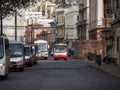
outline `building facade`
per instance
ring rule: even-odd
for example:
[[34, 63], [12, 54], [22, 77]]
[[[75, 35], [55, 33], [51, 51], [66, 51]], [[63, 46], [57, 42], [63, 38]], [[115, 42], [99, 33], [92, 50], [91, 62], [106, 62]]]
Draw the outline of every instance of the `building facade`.
[[78, 14], [79, 11], [78, 6], [72, 6], [66, 10], [65, 13], [65, 33], [64, 42], [67, 42], [68, 46], [68, 48], [72, 48], [72, 42], [76, 40], [77, 38], [78, 40], [77, 33], [77, 28], [76, 24], [78, 20], [77, 18], [79, 13]]
[[110, 35], [111, 37], [111, 32], [110, 30], [111, 26], [110, 24], [111, 20], [110, 15], [108, 11], [109, 11], [107, 3], [108, 0], [90, 0], [89, 3], [90, 6], [89, 7], [90, 12], [88, 13], [90, 13], [89, 20], [89, 39], [101, 41], [103, 41], [102, 52], [101, 51], [102, 56], [106, 56], [107, 54], [111, 54], [111, 48], [110, 48], [112, 44], [111, 41], [112, 43], [112, 39], [109, 39]]
[[[33, 14], [33, 15], [32, 17], [29, 13], [28, 16], [28, 18], [26, 18], [26, 22], [25, 27], [26, 25], [26, 29], [25, 33], [26, 32], [25, 36], [26, 40], [25, 39], [26, 43], [33, 43], [34, 41], [35, 40], [39, 38], [40, 39], [44, 39], [46, 38], [50, 43], [51, 39], [50, 41], [51, 37], [50, 33], [51, 34], [50, 32], [52, 31], [49, 31], [51, 27], [50, 26], [49, 22], [52, 22], [54, 17], [53, 13], [55, 10], [56, 3], [55, 5], [54, 1], [55, 3], [55, 0], [51, 0], [51, 2], [48, 0], [39, 0], [35, 1], [38, 2], [34, 5], [30, 4], [30, 5], [26, 10], [27, 12]], [[46, 35], [44, 36], [42, 36], [41, 31], [44, 31], [46, 32]], [[36, 37], [35, 33], [38, 33], [37, 38], [34, 38], [34, 34]], [[42, 24], [43, 26], [42, 28], [45, 28], [42, 30], [41, 27]], [[39, 14], [37, 18], [36, 13]], [[41, 29], [40, 30], [36, 31], [37, 29]], [[47, 38], [48, 36], [49, 38], [49, 39]]]
[[56, 43], [62, 43], [64, 39], [65, 33], [65, 29], [64, 22], [65, 24], [64, 19], [64, 9], [56, 9], [55, 14], [56, 12], [56, 21], [57, 19], [56, 28], [57, 28], [56, 33]]
[[117, 58], [117, 63], [120, 64], [120, 1], [118, 0], [111, 0], [112, 14], [112, 20], [111, 25], [111, 29], [113, 33], [113, 48], [112, 50], [113, 54], [112, 52], [113, 57]]
[[88, 34], [89, 24], [89, 0], [80, 0], [78, 4], [79, 6], [79, 14], [78, 19], [79, 21], [78, 20], [77, 25], [78, 39], [81, 40], [88, 40], [89, 38]]
[[25, 28], [24, 22], [25, 24], [24, 18], [22, 15], [21, 17], [18, 15], [17, 14], [15, 19], [15, 15], [11, 15], [13, 16], [6, 17], [3, 21], [3, 33], [7, 35], [6, 36], [10, 39], [8, 40], [16, 40], [24, 42]]
[[51, 1], [51, 2], [47, 0], [42, 0], [37, 3], [37, 8], [35, 9], [39, 12], [42, 12], [42, 15], [47, 19], [53, 19], [54, 18], [53, 13], [55, 10], [56, 3], [55, 5], [54, 1]]

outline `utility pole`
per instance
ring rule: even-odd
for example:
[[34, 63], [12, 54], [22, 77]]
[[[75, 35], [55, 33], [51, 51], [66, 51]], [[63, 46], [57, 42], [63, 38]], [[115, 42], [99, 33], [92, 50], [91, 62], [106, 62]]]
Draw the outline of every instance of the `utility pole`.
[[15, 11], [15, 40], [17, 40], [17, 13]]
[[0, 14], [0, 19], [1, 29], [0, 27], [1, 31], [0, 35], [2, 36], [3, 34], [3, 27], [2, 14], [2, 0], [0, 0], [0, 12], [1, 16]]
[[33, 37], [33, 19], [32, 17], [32, 21], [31, 30], [31, 45], [33, 43], [33, 39], [32, 41]]

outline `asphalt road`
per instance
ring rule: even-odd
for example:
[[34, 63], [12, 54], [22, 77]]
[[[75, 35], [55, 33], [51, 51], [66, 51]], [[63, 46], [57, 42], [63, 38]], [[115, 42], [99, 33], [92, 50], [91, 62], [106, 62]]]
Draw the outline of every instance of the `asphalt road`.
[[32, 67], [26, 67], [24, 72], [12, 71], [9, 76], [8, 79], [1, 81], [0, 82], [0, 90], [120, 90], [120, 78], [115, 77], [107, 73], [93, 67], [89, 65], [89, 64], [79, 60], [72, 59], [66, 60], [68, 61], [60, 60], [55, 61], [51, 59], [48, 60], [40, 60], [38, 64]]

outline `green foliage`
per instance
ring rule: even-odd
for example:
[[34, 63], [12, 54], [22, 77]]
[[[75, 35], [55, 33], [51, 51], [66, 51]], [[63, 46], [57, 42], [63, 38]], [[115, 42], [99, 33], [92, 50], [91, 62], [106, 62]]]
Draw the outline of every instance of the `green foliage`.
[[56, 0], [56, 3], [58, 4], [62, 4], [66, 1], [64, 0]]
[[25, 8], [29, 6], [30, 2], [35, 3], [35, 0], [0, 0], [0, 14], [1, 16], [1, 12], [2, 10], [2, 14], [3, 18], [7, 16], [8, 14], [12, 14], [16, 12], [18, 12], [16, 11], [22, 8]]

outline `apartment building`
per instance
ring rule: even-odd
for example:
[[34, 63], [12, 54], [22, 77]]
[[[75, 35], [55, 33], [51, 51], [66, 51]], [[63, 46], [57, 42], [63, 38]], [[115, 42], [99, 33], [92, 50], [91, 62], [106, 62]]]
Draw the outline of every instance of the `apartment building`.
[[68, 48], [72, 48], [72, 42], [78, 39], [77, 31], [77, 27], [76, 24], [78, 21], [77, 16], [78, 18], [79, 13], [79, 9], [78, 6], [72, 6], [66, 10], [65, 13], [65, 32], [64, 41], [68, 43]]
[[8, 40], [15, 40], [16, 38], [16, 40], [24, 42], [24, 37], [25, 33], [24, 35], [25, 30], [25, 26], [24, 25], [25, 21], [24, 20], [24, 16], [20, 15], [22, 16], [16, 15], [16, 18], [15, 15], [16, 14], [12, 15], [8, 17], [7, 16], [4, 20], [3, 18], [3, 33], [7, 35], [6, 36], [10, 39]]
[[89, 0], [80, 0], [78, 4], [79, 6], [79, 12], [78, 21], [76, 25], [77, 25], [78, 39], [81, 40], [88, 40], [89, 38], [88, 32], [89, 26]]
[[[26, 41], [30, 43], [31, 42], [32, 42], [37, 38], [34, 38], [33, 34], [34, 36], [34, 30], [36, 30], [36, 26], [35, 28], [32, 27], [36, 25], [40, 26], [38, 25], [43, 24], [43, 27], [46, 28], [50, 28], [50, 25], [49, 27], [45, 26], [50, 22], [46, 22], [46, 20], [49, 20], [54, 18], [53, 13], [55, 10], [55, 8], [56, 4], [54, 4], [54, 0], [51, 1], [51, 2], [48, 0], [37, 0], [37, 3], [34, 5], [30, 5], [30, 6], [26, 11], [29, 13], [34, 14], [33, 17], [29, 16], [31, 15], [28, 16], [32, 18], [30, 18], [27, 18], [26, 21], [26, 34], [28, 31], [31, 32], [32, 34], [29, 33], [28, 37], [26, 37]], [[39, 14], [37, 18], [36, 16], [36, 13]], [[46, 23], [46, 25], [42, 22], [45, 21]], [[45, 29], [48, 30], [49, 33], [49, 29]], [[40, 35], [39, 37], [40, 40]], [[40, 32], [38, 33], [40, 34]], [[47, 34], [47, 31], [46, 32]]]
[[65, 34], [64, 25], [64, 9], [56, 9], [55, 14], [56, 12], [56, 18], [57, 22], [56, 27], [57, 28], [56, 33], [56, 43], [62, 43], [64, 39]]
[[111, 4], [112, 11], [112, 15], [111, 18], [112, 16], [111, 29], [113, 33], [113, 38], [114, 42], [113, 40], [113, 46], [112, 53], [113, 57], [116, 57], [117, 59], [117, 63], [120, 64], [120, 1], [118, 0], [111, 0], [111, 3], [108, 4]]

